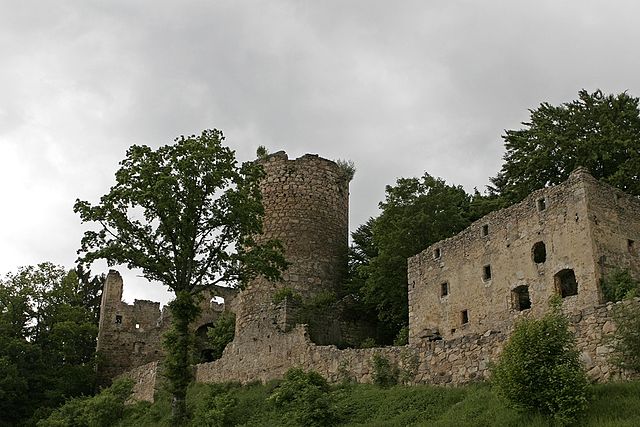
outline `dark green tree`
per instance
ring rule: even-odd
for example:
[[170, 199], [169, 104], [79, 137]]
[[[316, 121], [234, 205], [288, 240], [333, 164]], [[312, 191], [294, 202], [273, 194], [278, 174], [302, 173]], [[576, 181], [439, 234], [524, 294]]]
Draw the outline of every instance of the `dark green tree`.
[[92, 394], [94, 387], [94, 359], [97, 328], [90, 310], [83, 302], [78, 292], [81, 286], [75, 273], [49, 263], [43, 263], [37, 266], [24, 267], [0, 280], [0, 379], [0, 400], [1, 420], [10, 424], [29, 424], [69, 397]]
[[389, 328], [386, 341], [390, 343], [403, 326], [408, 325], [407, 278], [407, 258], [417, 254], [433, 243], [456, 234], [470, 224], [470, 198], [461, 187], [447, 185], [444, 180], [426, 174], [420, 178], [400, 178], [394, 186], [386, 186], [386, 200], [380, 203], [381, 215], [374, 220], [370, 220], [354, 233], [354, 245], [352, 252], [356, 258], [351, 270], [357, 273], [356, 280], [363, 284], [360, 290], [364, 303], [374, 307], [379, 320]]
[[216, 321], [212, 327], [207, 330], [207, 337], [210, 341], [212, 352], [213, 361], [219, 359], [227, 345], [234, 339], [235, 333], [235, 313], [228, 311], [224, 311]]
[[224, 137], [219, 130], [204, 130], [200, 136], [178, 137], [173, 144], [154, 150], [147, 146], [131, 146], [116, 175], [116, 183], [96, 206], [77, 199], [74, 208], [84, 222], [98, 223], [98, 230], [85, 232], [79, 252], [84, 263], [105, 258], [110, 265], [125, 264], [130, 268], [140, 268], [147, 279], [160, 281], [177, 296], [169, 305], [173, 320], [172, 329], [165, 337], [168, 353], [166, 370], [173, 396], [172, 416], [174, 424], [182, 424], [186, 418], [185, 394], [192, 375], [189, 365], [193, 338], [189, 332], [189, 324], [198, 316], [197, 299], [202, 290], [220, 282], [241, 285], [260, 273], [269, 279], [277, 279], [286, 264], [277, 241], [259, 242], [254, 238], [261, 233], [263, 209], [259, 182], [264, 173], [257, 161], [238, 165], [233, 151], [222, 144]]
[[491, 179], [493, 191], [513, 202], [519, 201], [534, 190], [565, 181], [572, 170], [579, 166], [585, 166], [593, 176], [634, 195], [640, 195], [640, 120], [639, 99], [625, 93], [604, 96], [599, 89], [593, 94], [581, 89], [578, 99], [558, 106], [542, 103], [536, 110], [530, 110], [530, 121], [522, 123], [525, 128], [518, 130], [507, 130], [504, 137], [506, 152], [503, 165], [497, 176]]

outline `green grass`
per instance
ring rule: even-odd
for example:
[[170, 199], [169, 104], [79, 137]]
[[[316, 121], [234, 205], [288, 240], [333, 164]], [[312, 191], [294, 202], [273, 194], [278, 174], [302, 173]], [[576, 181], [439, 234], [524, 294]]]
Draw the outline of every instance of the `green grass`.
[[[534, 413], [520, 413], [508, 407], [505, 401], [496, 394], [489, 384], [479, 384], [463, 387], [413, 386], [396, 386], [384, 389], [369, 384], [351, 384], [343, 386], [333, 386], [328, 394], [331, 405], [330, 410], [337, 426], [431, 426], [435, 427], [456, 426], [519, 426], [546, 427], [550, 425], [548, 420]], [[277, 381], [265, 385], [257, 384], [242, 386], [235, 384], [195, 384], [190, 387], [188, 397], [188, 407], [194, 417], [191, 426], [294, 426], [301, 425], [292, 411], [276, 407], [269, 397], [278, 385]], [[577, 425], [584, 426], [640, 426], [640, 381], [595, 385], [591, 387], [592, 396], [588, 411]], [[142, 403], [128, 406], [118, 426], [167, 426], [170, 412], [170, 397], [165, 393], [159, 393], [154, 404]]]

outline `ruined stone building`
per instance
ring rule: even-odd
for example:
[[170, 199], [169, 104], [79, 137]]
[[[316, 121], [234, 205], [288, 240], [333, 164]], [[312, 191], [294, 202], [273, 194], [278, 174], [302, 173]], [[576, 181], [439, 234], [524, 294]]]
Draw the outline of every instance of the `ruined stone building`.
[[584, 169], [578, 169], [562, 184], [536, 191], [518, 204], [489, 214], [455, 236], [436, 243], [408, 261], [410, 343], [424, 339], [453, 338], [472, 333], [482, 333], [489, 329], [506, 330], [524, 310], [538, 317], [547, 309], [549, 298], [555, 294], [561, 295], [566, 311], [576, 311], [603, 303], [600, 282], [613, 267], [626, 268], [640, 278], [640, 261], [636, 242], [640, 242], [640, 205], [638, 199], [597, 181]]
[[[337, 313], [324, 321], [322, 328], [311, 329], [301, 323], [294, 303], [274, 297], [285, 287], [308, 299], [339, 286], [345, 273], [348, 232], [348, 180], [336, 163], [310, 154], [291, 161], [283, 151], [262, 160], [266, 175], [262, 183], [264, 210], [264, 238], [279, 238], [290, 266], [279, 283], [256, 279], [240, 292], [218, 286], [203, 301], [203, 314], [193, 327], [200, 336], [224, 309], [236, 312], [236, 335], [219, 360], [196, 365], [196, 380], [205, 382], [269, 380], [280, 377], [293, 366], [316, 370], [331, 381], [343, 379], [345, 375], [362, 382], [371, 381], [373, 354], [383, 355], [402, 370], [406, 383], [462, 383], [486, 377], [517, 317], [542, 314], [552, 293], [562, 296], [564, 310], [569, 314], [582, 357], [591, 377], [599, 381], [618, 374], [608, 361], [608, 350], [601, 336], [612, 329], [610, 308], [601, 301], [600, 280], [614, 267], [627, 268], [639, 278], [640, 201], [594, 179], [585, 170], [577, 169], [565, 183], [536, 191], [520, 203], [489, 214], [455, 236], [435, 244], [408, 260], [409, 312], [410, 341], [408, 346], [341, 350], [334, 345], [362, 328], [361, 324], [341, 322]], [[122, 282], [114, 271], [108, 277], [103, 295], [98, 343], [102, 358], [99, 374], [105, 379], [126, 372], [138, 381], [138, 397], [152, 399], [158, 361], [162, 356], [160, 337], [170, 321], [156, 302], [136, 301], [132, 306], [121, 302]], [[211, 296], [223, 296], [224, 304], [211, 304]], [[206, 355], [206, 343], [199, 349]]]

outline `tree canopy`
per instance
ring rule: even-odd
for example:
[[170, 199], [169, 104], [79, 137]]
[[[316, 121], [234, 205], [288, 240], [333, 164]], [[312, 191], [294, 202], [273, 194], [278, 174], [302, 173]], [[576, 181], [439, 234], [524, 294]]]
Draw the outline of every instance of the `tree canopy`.
[[[36, 266], [23, 267], [0, 280], [0, 415], [0, 424], [14, 425], [20, 422], [27, 424], [42, 416], [69, 397], [91, 394], [94, 390], [95, 344], [97, 333], [97, 322], [90, 301], [99, 296], [101, 287], [94, 288], [93, 295], [89, 295], [77, 273], [49, 263], [43, 263]], [[82, 271], [84, 277], [98, 284], [101, 278], [90, 279], [90, 272]]]
[[639, 100], [625, 92], [617, 95], [603, 95], [600, 90], [590, 93], [581, 89], [578, 99], [558, 106], [542, 103], [536, 110], [530, 110], [530, 120], [523, 123], [524, 129], [506, 131], [504, 137], [506, 152], [503, 165], [497, 176], [491, 179], [493, 190], [511, 202], [519, 201], [534, 190], [559, 183], [567, 179], [571, 171], [580, 165], [586, 167], [593, 176], [634, 195], [640, 195], [640, 117]]
[[421, 178], [402, 178], [397, 180], [396, 185], [386, 187], [386, 200], [380, 203], [381, 215], [359, 227], [353, 234], [350, 269], [351, 274], [350, 285], [352, 291], [358, 292], [364, 305], [375, 311], [377, 319], [386, 326], [386, 337], [381, 341], [391, 342], [400, 329], [408, 324], [407, 279], [407, 259], [423, 250], [431, 244], [454, 234], [469, 225], [471, 220], [471, 198], [461, 187], [448, 185], [445, 181], [425, 173]]
[[97, 259], [106, 259], [109, 264], [125, 264], [130, 268], [140, 268], [147, 279], [160, 281], [176, 294], [176, 299], [169, 304], [173, 319], [172, 330], [164, 337], [168, 350], [166, 369], [174, 399], [174, 422], [178, 424], [185, 420], [185, 392], [191, 377], [189, 359], [192, 340], [188, 326], [198, 315], [197, 298], [201, 291], [217, 283], [242, 285], [257, 275], [263, 275], [269, 279], [277, 279], [286, 265], [279, 244], [274, 241], [257, 242], [256, 238], [262, 231], [263, 210], [260, 183], [264, 173], [258, 162], [237, 163], [234, 151], [223, 145], [224, 136], [219, 130], [204, 130], [201, 135], [175, 138], [174, 144], [163, 146], [155, 150], [147, 146], [131, 145], [116, 174], [116, 184], [94, 205], [77, 199], [74, 208], [84, 222], [96, 223], [99, 229], [86, 231], [81, 243], [81, 261], [89, 263]]

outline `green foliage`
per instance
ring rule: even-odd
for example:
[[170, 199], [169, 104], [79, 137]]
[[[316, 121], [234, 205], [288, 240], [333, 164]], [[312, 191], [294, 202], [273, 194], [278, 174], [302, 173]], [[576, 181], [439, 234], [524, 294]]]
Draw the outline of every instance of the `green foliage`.
[[506, 149], [503, 165], [498, 175], [491, 179], [495, 191], [513, 202], [521, 200], [534, 190], [559, 183], [567, 179], [571, 171], [580, 166], [586, 167], [593, 176], [634, 195], [640, 195], [640, 179], [637, 173], [640, 168], [640, 120], [639, 99], [625, 93], [604, 96], [600, 90], [590, 94], [585, 89], [578, 92], [579, 99], [555, 107], [545, 102], [531, 112], [529, 121], [523, 123], [524, 129], [507, 131], [503, 137]]
[[235, 334], [235, 322], [236, 318], [234, 313], [229, 311], [224, 311], [216, 321], [213, 327], [208, 329], [207, 334], [213, 353], [213, 360], [219, 359], [227, 345], [228, 344], [233, 341]]
[[499, 391], [513, 406], [522, 411], [535, 411], [562, 424], [574, 422], [582, 415], [586, 408], [588, 400], [588, 383], [585, 371], [580, 361], [574, 338], [568, 327], [568, 321], [561, 311], [561, 302], [556, 298], [551, 304], [550, 311], [541, 319], [523, 319], [518, 322], [504, 349], [499, 361], [493, 370], [493, 380]]
[[356, 170], [355, 163], [350, 160], [345, 160], [339, 159], [335, 161], [338, 166], [343, 177], [348, 183], [354, 178]]
[[403, 346], [408, 344], [408, 338], [409, 330], [408, 326], [405, 326], [401, 328], [393, 342], [394, 347], [395, 346]]
[[335, 421], [329, 392], [330, 388], [326, 380], [314, 371], [305, 372], [301, 369], [294, 368], [287, 371], [283, 380], [271, 395], [270, 399], [274, 405], [289, 414], [299, 425], [310, 426], [326, 426], [333, 425]]
[[199, 305], [195, 302], [192, 294], [186, 291], [179, 291], [174, 300], [169, 303], [169, 309], [172, 316], [171, 329], [165, 333], [163, 343], [167, 353], [164, 363], [164, 375], [169, 381], [168, 388], [172, 395], [172, 424], [179, 425], [187, 418], [186, 404], [186, 391], [189, 384], [192, 380], [193, 374], [190, 364], [190, 356], [193, 350], [194, 338], [189, 329], [189, 324], [197, 318], [200, 313]]
[[282, 287], [275, 292], [272, 297], [272, 302], [277, 305], [286, 300], [300, 302], [302, 299], [300, 295], [291, 288], [287, 287]]
[[194, 418], [194, 424], [199, 426], [216, 427], [224, 427], [232, 425], [233, 409], [238, 405], [238, 400], [231, 394], [222, 392], [224, 393], [211, 393], [206, 400], [203, 412], [197, 414]]
[[613, 315], [616, 325], [616, 329], [611, 338], [609, 343], [613, 349], [612, 360], [619, 367], [637, 372], [640, 372], [640, 305], [636, 299], [630, 299], [616, 305], [613, 311]]
[[256, 155], [258, 158], [259, 159], [265, 159], [269, 154], [269, 153], [266, 147], [260, 144], [256, 150]]
[[391, 363], [388, 359], [377, 353], [372, 356], [372, 365], [373, 371], [372, 378], [374, 384], [380, 387], [385, 388], [393, 386], [397, 384], [399, 379], [400, 371], [396, 365]]
[[74, 398], [67, 401], [64, 405], [52, 412], [49, 417], [38, 422], [38, 427], [59, 427], [76, 426], [105, 427], [113, 425], [122, 418], [124, 411], [125, 403], [131, 394], [134, 384], [132, 380], [125, 380], [121, 379], [114, 382], [112, 386], [104, 390], [99, 394], [93, 397], [85, 398]]
[[359, 345], [359, 348], [372, 348], [376, 347], [376, 340], [372, 337], [368, 337], [361, 341]]
[[91, 291], [85, 290], [74, 271], [67, 271], [50, 263], [43, 263], [36, 266], [23, 267], [0, 280], [0, 409], [7, 423], [14, 423], [32, 418], [33, 422], [69, 397], [92, 393], [94, 388], [95, 346], [97, 328], [90, 301]]
[[[521, 413], [507, 406], [504, 400], [487, 384], [477, 384], [463, 387], [418, 385], [382, 388], [369, 384], [352, 383], [347, 386], [328, 387], [334, 423], [341, 426], [413, 426], [446, 427], [475, 426], [510, 427], [514, 426], [533, 427], [549, 427], [550, 421], [537, 413]], [[276, 406], [269, 397], [276, 391], [280, 382], [275, 381], [264, 385], [258, 383], [242, 386], [233, 383], [223, 384], [208, 384], [196, 383], [189, 386], [188, 403], [194, 416], [189, 425], [197, 427], [218, 421], [221, 412], [227, 426], [261, 427], [266, 426], [305, 426], [283, 408]], [[579, 425], [587, 427], [630, 427], [640, 425], [640, 382], [596, 384], [590, 387], [594, 397]], [[123, 418], [115, 425], [124, 427], [131, 426], [145, 427], [168, 426], [170, 413], [170, 396], [159, 392], [153, 405], [145, 402], [125, 406]], [[208, 419], [206, 413], [215, 408], [212, 419]]]
[[83, 222], [98, 223], [98, 231], [86, 231], [81, 242], [81, 262], [88, 263], [103, 258], [110, 264], [125, 264], [130, 268], [140, 268], [147, 279], [160, 281], [176, 294], [176, 301], [170, 305], [173, 321], [172, 329], [165, 339], [168, 352], [168, 377], [172, 383], [175, 423], [179, 423], [187, 416], [184, 401], [190, 377], [189, 360], [192, 341], [188, 327], [197, 310], [194, 296], [211, 286], [221, 282], [242, 286], [259, 274], [275, 281], [286, 266], [279, 243], [274, 241], [258, 243], [254, 238], [262, 232], [263, 206], [259, 183], [264, 174], [260, 162], [247, 162], [238, 167], [234, 152], [222, 144], [224, 137], [219, 130], [204, 130], [200, 136], [178, 137], [174, 143], [154, 150], [147, 146], [131, 145], [115, 176], [116, 183], [96, 206], [78, 199], [73, 207]]
[[354, 246], [351, 251], [351, 289], [365, 305], [372, 308], [375, 312], [379, 321], [387, 327], [387, 342], [391, 343], [402, 327], [408, 325], [407, 284], [407, 258], [415, 255], [434, 243], [455, 234], [470, 224], [470, 198], [461, 187], [447, 185], [444, 181], [425, 174], [422, 178], [399, 179], [395, 186], [386, 186], [386, 200], [379, 204], [382, 212], [378, 218], [370, 220], [353, 234]]
[[615, 302], [638, 295], [638, 291], [640, 287], [640, 283], [631, 276], [628, 270], [617, 268], [612, 270], [602, 282], [602, 291], [606, 302]]

